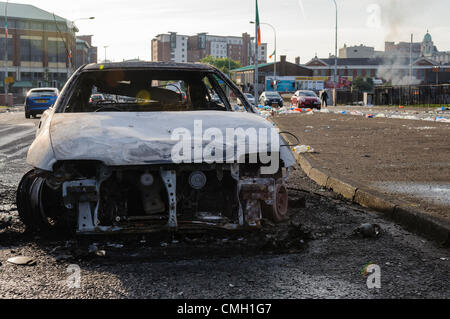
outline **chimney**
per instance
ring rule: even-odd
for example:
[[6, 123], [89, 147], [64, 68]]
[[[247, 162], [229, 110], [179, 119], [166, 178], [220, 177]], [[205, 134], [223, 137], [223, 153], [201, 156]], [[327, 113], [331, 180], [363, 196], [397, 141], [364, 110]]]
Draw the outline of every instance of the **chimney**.
[[296, 65], [300, 65], [300, 57], [296, 57], [295, 59], [295, 63]]
[[281, 55], [280, 58], [280, 62], [282, 63], [286, 63], [287, 58], [286, 55]]

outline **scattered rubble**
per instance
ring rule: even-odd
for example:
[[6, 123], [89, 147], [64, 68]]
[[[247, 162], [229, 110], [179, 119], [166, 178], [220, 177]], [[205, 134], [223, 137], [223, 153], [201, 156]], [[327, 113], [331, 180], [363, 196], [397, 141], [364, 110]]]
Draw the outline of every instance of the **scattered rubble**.
[[300, 145], [302, 146], [297, 146], [293, 148], [293, 151], [298, 154], [311, 153], [315, 153], [315, 150], [310, 146], [304, 145]]
[[88, 250], [90, 254], [94, 254], [98, 256], [102, 257], [106, 256], [106, 251], [104, 250], [100, 250], [97, 245], [98, 244], [93, 244], [89, 246], [89, 250]]
[[355, 235], [358, 235], [363, 237], [364, 238], [376, 238], [380, 236], [381, 234], [381, 228], [379, 225], [375, 224], [371, 224], [367, 223], [362, 225], [354, 231]]
[[18, 257], [13, 257], [8, 259], [7, 261], [12, 264], [16, 265], [25, 266], [32, 266], [36, 265], [36, 261], [32, 258], [24, 256], [16, 256]]
[[9, 216], [6, 220], [2, 219], [0, 219], [0, 230], [8, 228], [12, 226], [12, 216]]
[[404, 111], [404, 107], [399, 110], [394, 109], [390, 110], [386, 110], [386, 113], [378, 112], [380, 113], [373, 112], [373, 109], [370, 109], [370, 112], [363, 112], [355, 110], [352, 111], [348, 110], [342, 110], [320, 109], [322, 110], [299, 108], [291, 107], [273, 108], [269, 106], [258, 106], [258, 114], [265, 118], [275, 115], [282, 115], [299, 114], [301, 113], [309, 115], [313, 115], [316, 113], [322, 113], [335, 114], [359, 116], [363, 116], [370, 119], [379, 118], [404, 119], [409, 120], [418, 120], [435, 122], [450, 123], [450, 108], [444, 106], [435, 110], [434, 112], [426, 112], [429, 114], [433, 114], [434, 116], [423, 118], [417, 116], [418, 112]]

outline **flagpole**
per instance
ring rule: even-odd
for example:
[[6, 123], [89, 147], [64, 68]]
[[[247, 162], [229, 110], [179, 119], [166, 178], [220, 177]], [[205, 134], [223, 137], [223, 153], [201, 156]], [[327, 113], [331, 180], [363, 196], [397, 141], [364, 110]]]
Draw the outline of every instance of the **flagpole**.
[[258, 101], [259, 101], [258, 76], [259, 76], [258, 71], [258, 27], [255, 23], [256, 26], [255, 33], [256, 34], [255, 39], [255, 48], [254, 59], [255, 69], [254, 76], [255, 74], [254, 81], [254, 86], [255, 102]]
[[6, 82], [6, 80], [8, 76], [8, 35], [9, 37], [8, 26], [7, 14], [8, 2], [9, 0], [6, 1], [5, 10], [5, 62], [5, 76], [3, 84], [4, 86], [5, 98], [5, 102], [6, 106], [9, 106], [8, 95], [8, 85]]
[[254, 76], [255, 74], [254, 82], [254, 86], [255, 102], [260, 100], [259, 99], [259, 91], [258, 84], [259, 80], [258, 67], [258, 57], [259, 37], [259, 27], [260, 29], [259, 20], [258, 0], [256, 0], [256, 10], [255, 31], [255, 46], [254, 59], [255, 69]]

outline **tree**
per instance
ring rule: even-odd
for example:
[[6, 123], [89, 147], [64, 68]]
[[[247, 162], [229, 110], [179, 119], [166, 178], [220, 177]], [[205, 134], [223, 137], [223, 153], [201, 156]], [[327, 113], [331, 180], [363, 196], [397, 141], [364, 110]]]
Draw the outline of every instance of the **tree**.
[[230, 66], [231, 70], [236, 69], [241, 67], [241, 65], [239, 61], [235, 61], [229, 58], [215, 58], [211, 56], [208, 56], [199, 61], [202, 63], [208, 64], [214, 66], [225, 74], [228, 75]]
[[358, 77], [353, 81], [353, 85], [352, 86], [354, 90], [358, 90], [362, 92], [372, 92], [374, 88], [374, 83], [372, 78], [368, 78], [364, 79], [363, 77]]

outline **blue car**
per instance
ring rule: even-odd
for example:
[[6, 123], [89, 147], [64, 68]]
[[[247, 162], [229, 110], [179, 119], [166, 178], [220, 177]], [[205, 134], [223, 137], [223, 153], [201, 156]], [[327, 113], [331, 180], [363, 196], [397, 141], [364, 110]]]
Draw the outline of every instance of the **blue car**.
[[41, 114], [54, 105], [59, 95], [58, 89], [54, 88], [36, 88], [30, 90], [27, 94], [25, 105], [25, 117], [30, 118], [31, 116], [35, 117], [39, 114]]

